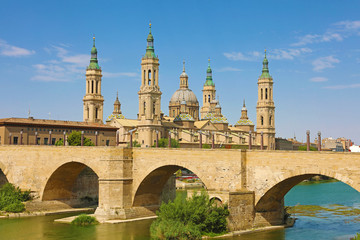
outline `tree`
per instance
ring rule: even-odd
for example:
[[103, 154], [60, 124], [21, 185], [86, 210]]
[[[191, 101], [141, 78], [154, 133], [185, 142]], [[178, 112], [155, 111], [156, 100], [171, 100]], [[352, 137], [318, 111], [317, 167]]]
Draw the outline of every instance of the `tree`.
[[63, 139], [59, 139], [61, 140], [56, 141], [55, 146], [63, 146], [63, 142], [64, 143]]
[[211, 200], [210, 202], [208, 194], [204, 191], [199, 194], [195, 193], [191, 198], [187, 199], [186, 195], [178, 195], [174, 201], [170, 201], [167, 203], [162, 203], [159, 210], [157, 212], [158, 218], [151, 224], [150, 231], [152, 239], [160, 239], [158, 240], [167, 239], [201, 239], [203, 235], [209, 235], [211, 236], [223, 234], [227, 231], [227, 224], [226, 217], [230, 214], [227, 205], [222, 206], [218, 206]]
[[[70, 146], [81, 146], [81, 132], [77, 131], [73, 131], [68, 137], [67, 140]], [[94, 143], [91, 142], [91, 140], [85, 137], [84, 138], [84, 146], [94, 146]]]
[[[160, 138], [159, 141], [159, 147], [163, 148], [167, 148], [168, 146], [168, 138]], [[180, 146], [179, 141], [175, 140], [176, 139], [171, 139], [171, 147], [174, 148], [179, 148]], [[155, 144], [151, 147], [156, 147], [156, 142]]]
[[[307, 151], [307, 146], [303, 145], [304, 146], [299, 146], [298, 149], [300, 151]], [[317, 151], [317, 148], [316, 148], [312, 146], [310, 146], [310, 151]]]

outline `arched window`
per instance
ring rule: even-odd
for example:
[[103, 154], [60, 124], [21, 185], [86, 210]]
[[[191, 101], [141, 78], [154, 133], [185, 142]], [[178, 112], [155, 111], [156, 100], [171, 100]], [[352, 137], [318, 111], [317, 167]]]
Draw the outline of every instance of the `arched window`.
[[148, 85], [151, 85], [151, 70], [149, 70], [148, 73]]
[[95, 108], [95, 119], [98, 119], [98, 108]]
[[156, 83], [156, 70], [154, 70], [154, 74], [153, 78], [154, 82], [154, 86]]
[[210, 101], [210, 95], [208, 95], [208, 101], [210, 104], [211, 99]]
[[268, 99], [268, 89], [266, 87], [265, 92], [265, 99]]
[[94, 93], [94, 81], [91, 81], [91, 93]]
[[94, 93], [98, 93], [98, 86], [99, 82], [96, 82], [96, 92]]
[[261, 117], [261, 125], [265, 124], [264, 123], [264, 120], [262, 115]]
[[271, 127], [272, 123], [272, 116], [270, 116], [269, 119], [269, 124]]
[[263, 89], [261, 87], [261, 100], [263, 100]]
[[206, 95], [204, 95], [204, 101], [206, 104]]
[[156, 102], [153, 102], [153, 114], [155, 114]]
[[146, 104], [145, 100], [143, 104], [144, 114], [146, 113]]
[[271, 88], [269, 88], [269, 98], [271, 101]]

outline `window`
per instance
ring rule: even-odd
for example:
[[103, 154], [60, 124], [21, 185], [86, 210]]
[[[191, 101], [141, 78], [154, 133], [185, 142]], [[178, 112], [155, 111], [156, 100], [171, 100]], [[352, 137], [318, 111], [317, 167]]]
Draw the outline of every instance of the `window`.
[[96, 84], [96, 93], [98, 93], [98, 88], [99, 82], [94, 83]]
[[98, 119], [98, 108], [95, 108], [95, 119]]
[[13, 138], [13, 144], [16, 145], [18, 144], [18, 137], [16, 136], [14, 137]]
[[208, 101], [210, 104], [210, 95], [208, 95]]
[[149, 70], [148, 73], [148, 85], [151, 85], [151, 70]]
[[175, 110], [173, 110], [173, 117], [175, 117]]
[[266, 87], [265, 92], [265, 99], [268, 99], [268, 89]]
[[40, 144], [40, 138], [38, 137], [37, 136], [35, 144], [38, 145]]
[[144, 111], [144, 115], [146, 112], [146, 102], [144, 102], [143, 105]]
[[106, 146], [109, 146], [110, 141], [108, 140], [106, 140]]
[[91, 81], [92, 85], [91, 83], [91, 93], [94, 93], [94, 81]]
[[261, 87], [261, 100], [263, 100], [263, 89]]
[[269, 124], [271, 127], [272, 123], [272, 116], [270, 116], [269, 119]]
[[48, 145], [48, 138], [44, 138], [44, 145]]
[[154, 70], [154, 77], [153, 75], [154, 85], [156, 84], [155, 80], [156, 82], [156, 70]]
[[263, 125], [264, 124], [263, 117], [262, 115], [261, 117], [261, 125]]
[[153, 114], [155, 114], [156, 102], [153, 102]]
[[206, 95], [204, 95], [204, 101], [206, 104]]
[[269, 88], [269, 99], [271, 99], [271, 88]]
[[56, 141], [56, 138], [52, 138], [51, 145], [55, 145]]

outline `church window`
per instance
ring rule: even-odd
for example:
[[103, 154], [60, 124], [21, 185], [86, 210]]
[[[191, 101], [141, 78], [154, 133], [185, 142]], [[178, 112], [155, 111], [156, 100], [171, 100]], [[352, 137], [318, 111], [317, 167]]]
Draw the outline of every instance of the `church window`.
[[206, 104], [206, 95], [204, 95], [204, 101]]
[[269, 124], [271, 127], [272, 123], [272, 116], [270, 116], [269, 119]]
[[156, 102], [153, 102], [153, 114], [155, 114], [155, 112]]
[[210, 102], [210, 95], [208, 95], [208, 102]]
[[96, 92], [94, 93], [98, 93], [98, 88], [99, 82], [96, 82]]
[[148, 73], [148, 85], [151, 85], [151, 70], [149, 70]]
[[92, 84], [91, 89], [91, 93], [94, 93], [94, 81], [92, 81], [92, 82], [91, 86]]
[[144, 115], [146, 111], [146, 102], [144, 102], [143, 105], [144, 111]]
[[95, 108], [95, 119], [98, 119], [98, 108]]
[[268, 89], [266, 87], [265, 92], [265, 99], [268, 99]]
[[263, 100], [263, 89], [261, 87], [261, 100]]
[[154, 84], [156, 84], [156, 70], [154, 70], [154, 77], [153, 75]]
[[86, 81], [88, 82], [88, 93], [90, 93], [90, 81]]
[[271, 99], [271, 88], [269, 88], [269, 99]]
[[264, 125], [264, 120], [262, 115], [261, 118], [261, 125]]
[[145, 86], [146, 82], [146, 70], [144, 70], [143, 77], [143, 83]]

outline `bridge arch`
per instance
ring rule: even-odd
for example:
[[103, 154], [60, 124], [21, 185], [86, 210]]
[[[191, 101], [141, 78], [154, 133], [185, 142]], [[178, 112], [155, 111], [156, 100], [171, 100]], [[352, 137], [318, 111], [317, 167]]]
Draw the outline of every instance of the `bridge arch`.
[[161, 196], [165, 185], [169, 179], [174, 173], [180, 169], [185, 168], [191, 171], [199, 177], [206, 187], [208, 186], [204, 181], [205, 177], [203, 176], [202, 172], [195, 168], [191, 168], [181, 164], [166, 165], [153, 167], [149, 168], [143, 176], [144, 176], [135, 187], [134, 190], [133, 205], [134, 207], [143, 206], [159, 206], [161, 203]]
[[319, 170], [305, 171], [307, 170], [295, 171], [290, 171], [281, 177], [276, 178], [269, 180], [270, 184], [262, 191], [264, 195], [256, 197], [257, 201], [255, 203], [255, 210], [258, 212], [265, 212], [278, 211], [280, 206], [282, 208], [284, 196], [295, 186], [301, 182], [314, 176], [321, 175], [333, 178], [343, 182], [358, 191], [360, 191], [360, 184], [352, 179], [348, 176], [343, 176], [332, 170], [318, 169]]
[[67, 162], [56, 168], [56, 170], [52, 172], [45, 185], [42, 196], [43, 201], [55, 200], [63, 202], [73, 207], [80, 206], [85, 206], [97, 204], [98, 200], [99, 186], [98, 178], [99, 180], [99, 175], [90, 167], [87, 164], [79, 162]]

